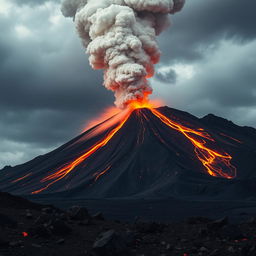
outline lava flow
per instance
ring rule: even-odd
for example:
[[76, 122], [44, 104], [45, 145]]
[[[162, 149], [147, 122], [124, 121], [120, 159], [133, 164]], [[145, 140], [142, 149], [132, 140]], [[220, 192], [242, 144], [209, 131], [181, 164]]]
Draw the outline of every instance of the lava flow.
[[[105, 137], [93, 145], [90, 149], [74, 160], [66, 164], [58, 170], [47, 176], [41, 179], [41, 183], [49, 182], [46, 186], [31, 193], [33, 194], [37, 194], [45, 190], [58, 181], [64, 178], [73, 171], [74, 171], [76, 167], [85, 161], [97, 151], [107, 145], [108, 143], [124, 125], [134, 110], [145, 108], [150, 110], [152, 114], [168, 127], [177, 131], [184, 135], [193, 145], [195, 154], [198, 159], [202, 164], [209, 175], [216, 177], [231, 179], [236, 177], [236, 168], [231, 163], [232, 158], [227, 152], [218, 152], [212, 149], [207, 145], [207, 141], [216, 142], [203, 128], [193, 129], [177, 123], [155, 109], [155, 105], [147, 102], [140, 102], [131, 102], [128, 108], [121, 113], [123, 114], [114, 119], [117, 124], [117, 126], [110, 131]], [[96, 181], [111, 168], [109, 167], [102, 172], [95, 174], [95, 182]], [[113, 121], [109, 125], [108, 129], [113, 125]]]
[[[198, 130], [194, 130], [190, 128], [185, 127], [171, 120], [165, 116], [155, 109], [151, 109], [151, 112], [157, 117], [164, 123], [171, 128], [176, 130], [180, 132], [194, 145], [195, 149], [194, 149], [197, 157], [205, 167], [209, 175], [216, 177], [221, 177], [229, 179], [235, 178], [236, 174], [236, 169], [231, 163], [232, 158], [228, 153], [224, 152], [225, 153], [220, 153], [207, 147], [205, 139], [214, 141], [209, 134], [203, 131], [203, 129]], [[197, 135], [204, 139], [199, 139], [193, 138], [192, 135]], [[223, 171], [222, 166], [224, 166], [227, 171]]]
[[[70, 163], [69, 163], [59, 170], [41, 180], [41, 182], [51, 181], [49, 184], [41, 189], [36, 191], [32, 192], [32, 194], [36, 194], [41, 192], [43, 191], [53, 184], [67, 176], [70, 172], [74, 170], [74, 168], [83, 162], [99, 149], [105, 146], [111, 139], [122, 127], [130, 116], [130, 111], [125, 114], [124, 119], [120, 121], [119, 125], [115, 128], [104, 138], [93, 146], [92, 148]], [[96, 179], [98, 178], [97, 176]]]

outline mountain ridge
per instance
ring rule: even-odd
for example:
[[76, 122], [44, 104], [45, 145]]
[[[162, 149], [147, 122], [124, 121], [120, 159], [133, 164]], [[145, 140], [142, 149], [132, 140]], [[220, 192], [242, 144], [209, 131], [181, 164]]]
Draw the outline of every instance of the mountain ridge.
[[[186, 112], [165, 107], [158, 108], [159, 112], [170, 118], [179, 124], [192, 129], [202, 129], [208, 132], [217, 142], [206, 141], [212, 148], [229, 152], [233, 157], [232, 162], [237, 169], [238, 175], [235, 180], [227, 180], [210, 176], [196, 156], [194, 147], [183, 134], [172, 129], [162, 122], [148, 109], [135, 109], [124, 125], [107, 144], [103, 149], [101, 148], [86, 160], [79, 165], [63, 179], [57, 181], [42, 192], [43, 196], [56, 197], [66, 197], [71, 199], [80, 198], [90, 199], [111, 198], [164, 198], [168, 197], [185, 198], [222, 198], [224, 191], [233, 191], [235, 185], [241, 190], [240, 180], [246, 180], [241, 183], [245, 184], [247, 179], [255, 180], [256, 174], [256, 161], [256, 145], [242, 127], [232, 124], [233, 129], [228, 126], [222, 125], [227, 122], [216, 122], [218, 127], [212, 121], [217, 119], [211, 116], [211, 122], [206, 118], [198, 118]], [[20, 195], [37, 198], [42, 195], [30, 195], [33, 192], [50, 183], [41, 181], [49, 176], [66, 164], [80, 155], [111, 131], [115, 124], [95, 134], [94, 130], [99, 128], [106, 122], [103, 122], [83, 133], [49, 153], [38, 157], [24, 164], [2, 170], [0, 174], [0, 190]], [[235, 196], [235, 192], [228, 192], [224, 197], [231, 198]], [[243, 193], [242, 198], [247, 198], [251, 192]], [[204, 195], [202, 191], [208, 191]]]

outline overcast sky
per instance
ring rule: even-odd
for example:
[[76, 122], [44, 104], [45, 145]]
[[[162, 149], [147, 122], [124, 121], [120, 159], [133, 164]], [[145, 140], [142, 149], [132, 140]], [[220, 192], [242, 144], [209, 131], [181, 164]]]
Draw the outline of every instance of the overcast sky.
[[[114, 99], [113, 95], [102, 86], [102, 72], [91, 70], [71, 19], [66, 19], [61, 15], [59, 1], [29, 0], [0, 0], [0, 27], [1, 31], [0, 44], [0, 167], [22, 163], [40, 154], [46, 153], [79, 134], [87, 120], [98, 114], [108, 106], [112, 106]], [[238, 124], [256, 127], [256, 24], [255, 19], [256, 1], [228, 0], [187, 0], [184, 10], [172, 17], [172, 26], [159, 37], [159, 43], [163, 54], [161, 61], [156, 68], [157, 74], [151, 81], [154, 92], [153, 97], [163, 98], [168, 106], [187, 111], [197, 116], [201, 117], [209, 113], [213, 113], [233, 121]]]

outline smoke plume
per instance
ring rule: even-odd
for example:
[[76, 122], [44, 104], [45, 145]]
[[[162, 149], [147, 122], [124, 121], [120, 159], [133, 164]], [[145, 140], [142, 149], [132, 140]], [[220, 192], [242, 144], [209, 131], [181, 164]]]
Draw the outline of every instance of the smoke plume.
[[77, 30], [89, 55], [89, 62], [94, 69], [104, 69], [104, 86], [115, 93], [116, 100], [115, 103], [118, 107], [123, 108], [132, 101], [136, 100], [140, 101], [145, 99], [152, 93], [152, 89], [147, 79], [154, 75], [154, 64], [158, 63], [161, 53], [156, 40], [156, 36], [160, 34], [169, 24], [168, 14], [172, 14], [181, 10], [184, 4], [185, 0], [64, 0], [62, 4], [62, 12], [64, 16], [74, 18]]

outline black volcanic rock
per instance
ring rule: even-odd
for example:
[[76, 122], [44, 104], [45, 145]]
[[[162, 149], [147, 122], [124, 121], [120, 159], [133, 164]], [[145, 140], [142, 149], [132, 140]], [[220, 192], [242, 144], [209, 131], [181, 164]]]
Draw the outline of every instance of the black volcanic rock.
[[[93, 224], [85, 227], [78, 225], [78, 221], [61, 221], [57, 220], [56, 213], [61, 212], [68, 216], [68, 211], [61, 210], [56, 208], [52, 211], [45, 212], [46, 206], [39, 205], [36, 210], [31, 202], [31, 208], [24, 210], [24, 207], [16, 208], [15, 201], [24, 202], [17, 197], [12, 196], [8, 207], [1, 207], [0, 212], [5, 212], [6, 216], [11, 216], [19, 226], [0, 228], [0, 255], [16, 256], [25, 255], [29, 256], [32, 255], [42, 256], [49, 255], [75, 256], [90, 255], [100, 256], [101, 255], [128, 255], [132, 256], [145, 255], [149, 256], [162, 255], [171, 255], [178, 256], [186, 254], [191, 255], [255, 255], [256, 250], [255, 245], [255, 231], [256, 225], [255, 221], [247, 220], [246, 222], [233, 224], [227, 222], [226, 218], [212, 220], [198, 216], [185, 221], [163, 223], [157, 222], [143, 222], [138, 220], [134, 223], [118, 221], [104, 220], [100, 220], [94, 219]], [[36, 221], [26, 218], [25, 214], [27, 210], [32, 212]], [[42, 218], [41, 221], [37, 221], [43, 214], [48, 214], [47, 219]], [[172, 208], [174, 211], [178, 204], [172, 204]], [[166, 214], [166, 206], [164, 211], [162, 211], [162, 215]], [[125, 200], [126, 206], [129, 201]], [[11, 202], [15, 203], [13, 208]]]
[[70, 234], [72, 232], [72, 228], [65, 223], [65, 221], [61, 220], [56, 219], [58, 220], [53, 220], [50, 224], [50, 229], [53, 234], [62, 236]]
[[[141, 207], [149, 207], [150, 211], [143, 211], [143, 214], [153, 214], [157, 209], [156, 205], [162, 200], [174, 200], [176, 205], [186, 203], [189, 208], [197, 214], [199, 201], [212, 202], [222, 202], [220, 208], [226, 207], [225, 200], [245, 203], [244, 199], [253, 202], [256, 198], [256, 129], [238, 126], [229, 121], [211, 114], [201, 119], [185, 112], [166, 107], [162, 107], [157, 110], [177, 123], [193, 129], [204, 129], [217, 143], [208, 144], [215, 150], [222, 152], [226, 152], [232, 156], [232, 164], [237, 168], [237, 177], [231, 180], [209, 176], [201, 162], [197, 158], [193, 144], [181, 133], [169, 127], [158, 119], [149, 109], [143, 109], [135, 110], [123, 126], [106, 145], [98, 150], [85, 161], [80, 164], [65, 177], [52, 184], [51, 181], [42, 181], [45, 177], [55, 172], [87, 151], [97, 142], [106, 136], [115, 127], [103, 128], [100, 133], [95, 133], [96, 129], [104, 127], [104, 123], [85, 132], [59, 148], [43, 156], [38, 157], [29, 162], [15, 167], [5, 168], [0, 171], [0, 190], [24, 196], [34, 200], [52, 203], [61, 206], [71, 206], [75, 203], [93, 206], [98, 211], [103, 209], [103, 214], [106, 207], [114, 207], [117, 212], [122, 210], [127, 214], [137, 215], [135, 211]], [[125, 205], [124, 199], [133, 201], [136, 206], [131, 212], [131, 203]], [[32, 191], [36, 191], [46, 186], [49, 187], [39, 194], [31, 195]], [[109, 200], [97, 205], [97, 200]], [[171, 211], [171, 205], [165, 209]], [[152, 200], [158, 200], [153, 205]], [[209, 207], [205, 204], [205, 210]]]
[[49, 238], [51, 236], [51, 232], [49, 228], [45, 225], [41, 224], [39, 225], [34, 225], [28, 228], [28, 233], [32, 236], [38, 237]]
[[2, 171], [8, 169], [12, 168], [12, 166], [10, 165], [6, 165], [8, 166], [4, 166], [2, 170]]
[[8, 216], [4, 214], [0, 213], [0, 227], [4, 227], [15, 228], [17, 227], [17, 222]]
[[42, 206], [38, 204], [36, 204], [24, 198], [15, 196], [5, 192], [0, 192], [0, 209], [3, 208], [10, 208], [8, 207], [19, 209], [28, 209], [26, 208], [35, 209], [41, 209]]
[[125, 255], [129, 255], [128, 248], [126, 242], [126, 240], [119, 234], [114, 230], [110, 230], [108, 231], [100, 234], [93, 246], [94, 251], [96, 255], [101, 256], [114, 256]]
[[91, 218], [91, 217], [88, 212], [86, 208], [78, 206], [73, 206], [69, 209], [68, 214], [68, 216], [73, 220], [77, 220], [81, 221], [86, 220]]
[[233, 240], [237, 240], [242, 239], [245, 237], [243, 233], [242, 233], [240, 228], [236, 225], [227, 225], [223, 227], [220, 232], [220, 236], [225, 239], [226, 238]]

